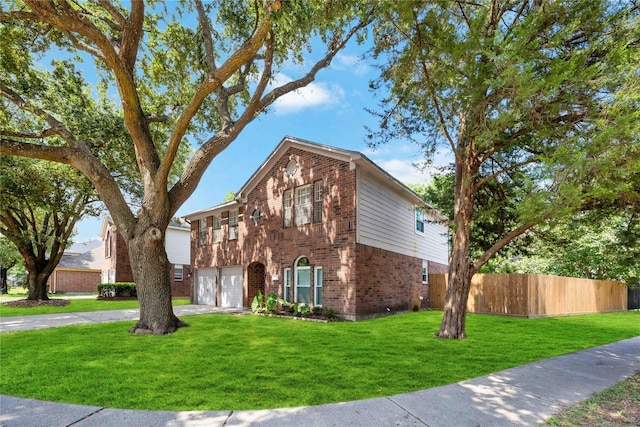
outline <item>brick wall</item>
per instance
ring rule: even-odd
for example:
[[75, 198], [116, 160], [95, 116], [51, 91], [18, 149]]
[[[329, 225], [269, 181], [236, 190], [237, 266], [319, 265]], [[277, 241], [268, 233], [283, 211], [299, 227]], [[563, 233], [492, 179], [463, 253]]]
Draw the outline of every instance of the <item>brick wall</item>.
[[68, 270], [56, 269], [50, 277], [49, 280], [49, 289], [54, 292], [59, 293], [71, 292], [90, 293], [97, 293], [97, 285], [101, 283], [101, 271], [86, 271]]
[[247, 294], [246, 298], [247, 306], [251, 305], [255, 296], [260, 292], [262, 293], [266, 301], [266, 295], [265, 282], [266, 278], [264, 265], [255, 261], [247, 267], [246, 276], [246, 288]]
[[[247, 267], [255, 261], [265, 266], [265, 294], [276, 292], [280, 297], [284, 297], [284, 268], [291, 268], [293, 275], [295, 261], [301, 256], [306, 256], [310, 260], [313, 286], [313, 269], [317, 266], [323, 267], [323, 306], [339, 313], [355, 315], [355, 273], [352, 266], [355, 258], [356, 184], [356, 174], [349, 163], [291, 147], [276, 163], [272, 168], [247, 196], [247, 201], [239, 216], [239, 240], [228, 241], [228, 223], [223, 213], [222, 228], [223, 239], [221, 243], [211, 244], [212, 217], [207, 217], [208, 239], [205, 245], [197, 245], [198, 221], [192, 222], [192, 261], [195, 268], [242, 265], [245, 269], [244, 283], [248, 283]], [[323, 181], [322, 221], [284, 228], [283, 211], [283, 192], [287, 190], [319, 181]], [[299, 164], [293, 177], [286, 176], [284, 170], [292, 158]], [[263, 213], [257, 226], [250, 217], [257, 208]], [[249, 293], [245, 293], [244, 306], [250, 306]]]
[[358, 285], [357, 290], [357, 309], [356, 318], [363, 318], [377, 314], [411, 310], [415, 304], [419, 304], [419, 299], [416, 303], [421, 288], [422, 276], [422, 260], [420, 259], [364, 245], [358, 244], [356, 250], [356, 258], [357, 266], [356, 271]]
[[193, 273], [189, 265], [183, 265], [183, 280], [175, 280], [174, 275], [175, 265], [171, 265], [170, 275], [171, 281], [171, 293], [172, 297], [192, 297], [192, 293]]

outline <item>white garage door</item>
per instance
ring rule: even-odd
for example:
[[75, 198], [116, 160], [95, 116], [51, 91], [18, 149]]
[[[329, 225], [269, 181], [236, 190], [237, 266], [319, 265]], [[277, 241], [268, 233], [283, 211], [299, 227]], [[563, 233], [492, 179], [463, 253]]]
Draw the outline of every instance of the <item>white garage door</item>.
[[196, 269], [196, 303], [204, 305], [216, 305], [216, 278], [215, 269], [211, 268], [205, 269]]
[[227, 268], [222, 268], [220, 277], [221, 281], [220, 298], [222, 307], [234, 307], [241, 308], [243, 300], [243, 282], [242, 284], [243, 272], [242, 267], [229, 267]]

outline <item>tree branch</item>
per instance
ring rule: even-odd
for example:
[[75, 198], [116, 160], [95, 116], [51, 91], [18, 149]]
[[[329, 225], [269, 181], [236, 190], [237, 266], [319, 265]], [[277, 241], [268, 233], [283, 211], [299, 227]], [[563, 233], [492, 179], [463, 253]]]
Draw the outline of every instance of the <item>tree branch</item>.
[[534, 157], [521, 162], [516, 163], [508, 167], [503, 168], [492, 174], [483, 178], [474, 184], [475, 189], [476, 191], [483, 186], [500, 175], [504, 174], [517, 169], [522, 166], [533, 163], [539, 162], [539, 160]]
[[0, 23], [10, 23], [16, 20], [26, 20], [39, 21], [38, 17], [35, 13], [23, 11], [10, 11], [8, 12], [0, 11]]
[[[524, 224], [508, 233], [497, 242], [490, 248], [479, 258], [475, 261], [471, 267], [471, 275], [477, 273], [481, 267], [499, 251], [516, 238], [539, 223], [534, 222], [530, 222]], [[542, 219], [546, 218], [545, 214]]]
[[5, 130], [0, 130], [0, 137], [16, 138], [35, 139], [40, 139], [55, 135], [59, 135], [58, 129], [49, 128], [37, 133], [16, 132]]
[[125, 126], [136, 145], [137, 159], [143, 177], [148, 180], [150, 172], [155, 170], [159, 161], [148, 128], [146, 119], [142, 111], [135, 84], [133, 74], [129, 71], [135, 62], [135, 53], [127, 50], [138, 46], [140, 34], [143, 6], [140, 2], [133, 2], [130, 20], [132, 27], [127, 34], [125, 44], [132, 47], [125, 49], [126, 56], [122, 58], [119, 53], [111, 38], [105, 34], [88, 19], [66, 1], [60, 0], [56, 3], [33, 0], [24, 0], [37, 16], [39, 21], [48, 23], [67, 33], [77, 33], [90, 40], [94, 43], [101, 54], [98, 58], [102, 60], [113, 72], [121, 98], [121, 102], [123, 109]]
[[51, 132], [60, 136], [71, 146], [76, 146], [77, 142], [74, 135], [70, 132], [68, 128], [49, 113], [38, 107], [25, 101], [22, 97], [11, 89], [0, 82], [0, 93], [3, 97], [16, 105], [20, 109], [30, 112], [46, 121], [51, 127]]
[[206, 80], [201, 83], [176, 123], [174, 130], [170, 138], [165, 155], [158, 169], [156, 180], [157, 184], [166, 183], [174, 160], [181, 142], [192, 119], [199, 110], [205, 99], [224, 84], [242, 65], [253, 58], [263, 44], [271, 28], [272, 22], [268, 13], [256, 32], [218, 68], [211, 72]]
[[110, 0], [98, 0], [99, 4], [101, 4], [105, 9], [111, 16], [120, 27], [121, 28], [113, 28], [120, 32], [127, 23], [126, 19], [111, 2]]
[[203, 34], [203, 42], [205, 50], [205, 61], [208, 68], [208, 72], [211, 73], [215, 71], [216, 67], [214, 53], [212, 31], [211, 24], [205, 10], [201, 0], [195, 0], [199, 23]]
[[48, 146], [36, 144], [0, 137], [0, 155], [11, 155], [17, 152], [22, 156], [35, 159], [39, 159], [58, 162], [71, 165], [73, 155], [78, 151], [74, 148], [63, 146]]
[[[461, 162], [456, 146], [455, 142], [448, 130], [445, 118], [440, 106], [434, 87], [434, 83], [426, 63], [420, 59], [419, 64], [422, 69], [422, 73], [426, 80], [426, 85], [428, 89], [429, 95], [434, 105], [441, 126], [445, 136], [450, 145], [452, 151], [456, 158], [456, 162]], [[418, 45], [423, 45], [424, 41], [417, 17], [414, 10], [414, 27], [419, 40]]]
[[129, 17], [123, 26], [122, 37], [122, 43], [120, 51], [120, 56], [125, 68], [129, 74], [133, 75], [136, 60], [140, 42], [143, 36], [144, 10], [144, 1], [131, 1], [131, 11]]
[[265, 67], [260, 80], [252, 97], [240, 118], [231, 126], [221, 130], [203, 144], [188, 163], [180, 179], [169, 192], [169, 197], [171, 205], [171, 213], [175, 212], [175, 207], [180, 205], [198, 184], [205, 170], [203, 166], [207, 164], [215, 155], [223, 150], [241, 131], [258, 114], [280, 97], [305, 85], [314, 80], [316, 74], [322, 69], [328, 66], [333, 58], [359, 30], [368, 25], [371, 19], [373, 10], [359, 23], [353, 28], [340, 40], [335, 40], [331, 43], [325, 56], [317, 62], [307, 74], [301, 78], [274, 89], [263, 97], [259, 98], [265, 90], [271, 77], [271, 73], [273, 58], [273, 41], [271, 37], [266, 39]]

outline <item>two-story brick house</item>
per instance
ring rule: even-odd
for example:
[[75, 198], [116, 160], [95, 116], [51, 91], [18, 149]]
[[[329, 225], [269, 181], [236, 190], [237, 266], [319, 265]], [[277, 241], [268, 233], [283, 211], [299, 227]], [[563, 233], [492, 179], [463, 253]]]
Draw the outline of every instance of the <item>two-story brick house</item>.
[[428, 273], [446, 273], [448, 258], [448, 229], [442, 222], [445, 218], [427, 204], [415, 193], [380, 168], [361, 153], [318, 144], [286, 136], [267, 159], [236, 194], [236, 200], [186, 215], [191, 224], [192, 263], [195, 272], [194, 303], [248, 308], [259, 289], [265, 295], [273, 292], [286, 300], [330, 309], [348, 319], [360, 319], [383, 313], [408, 310], [428, 304]]
[[[190, 246], [190, 227], [172, 221], [167, 229], [165, 236], [165, 248], [167, 252], [168, 259], [171, 264], [171, 291], [173, 297], [192, 297], [192, 278]], [[110, 216], [108, 215], [104, 217], [100, 235], [102, 239], [102, 283], [133, 282], [133, 275], [125, 240], [118, 231]]]

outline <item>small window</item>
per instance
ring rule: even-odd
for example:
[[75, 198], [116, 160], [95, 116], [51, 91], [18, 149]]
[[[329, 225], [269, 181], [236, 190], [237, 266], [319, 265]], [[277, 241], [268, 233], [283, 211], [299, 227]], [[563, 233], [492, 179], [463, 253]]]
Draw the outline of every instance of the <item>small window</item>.
[[292, 226], [292, 213], [293, 203], [292, 190], [287, 190], [283, 192], [284, 215], [284, 227], [287, 228]]
[[199, 222], [198, 241], [199, 245], [203, 245], [206, 243], [207, 235], [207, 228], [206, 219], [200, 219]]
[[428, 284], [428, 263], [427, 261], [423, 261], [422, 270], [422, 284]]
[[322, 218], [323, 198], [323, 180], [319, 180], [314, 182], [314, 193], [313, 216], [313, 222], [321, 222]]
[[108, 230], [107, 235], [105, 242], [105, 258], [107, 258], [111, 257], [112, 245], [112, 235], [110, 231], [109, 232]]
[[424, 212], [422, 212], [419, 208], [415, 208], [415, 228], [416, 232], [423, 233], [424, 233], [424, 225], [425, 221]]
[[315, 289], [314, 298], [314, 306], [322, 306], [323, 288], [323, 271], [322, 267], [314, 267], [314, 283]]
[[233, 210], [229, 212], [229, 240], [234, 240], [238, 238], [238, 210]]
[[291, 270], [290, 268], [286, 268], [285, 270], [284, 268], [284, 300], [288, 302], [291, 302]]
[[215, 214], [217, 215], [213, 215], [213, 243], [216, 243], [221, 242], [222, 238], [221, 224], [222, 220], [221, 214]]
[[174, 265], [174, 280], [177, 281], [182, 281], [183, 279], [183, 265]]
[[311, 222], [311, 212], [312, 208], [311, 195], [311, 185], [305, 185], [295, 189], [295, 216], [294, 221], [296, 225], [307, 224]]

